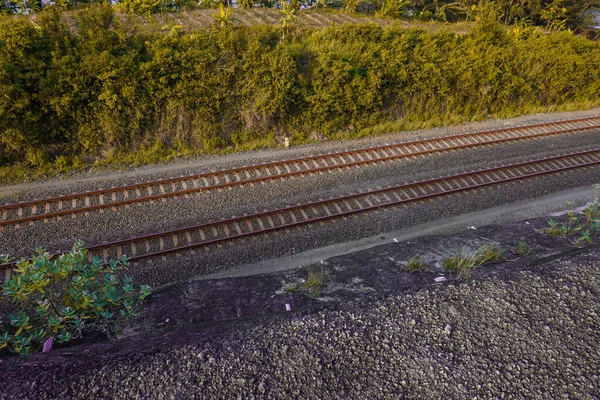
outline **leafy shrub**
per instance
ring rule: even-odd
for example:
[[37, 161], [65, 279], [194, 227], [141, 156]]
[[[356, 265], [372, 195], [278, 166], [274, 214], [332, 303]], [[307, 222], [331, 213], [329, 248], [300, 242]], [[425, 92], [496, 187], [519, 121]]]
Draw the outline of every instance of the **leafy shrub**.
[[549, 220], [549, 226], [541, 230], [542, 233], [545, 233], [557, 238], [561, 237], [565, 239], [575, 246], [582, 246], [585, 244], [590, 244], [597, 238], [600, 233], [600, 200], [596, 197], [589, 206], [579, 213], [579, 217], [575, 212], [567, 212], [568, 220], [564, 223], [559, 223], [553, 220]]
[[[14, 313], [10, 315], [10, 326], [6, 328], [0, 326], [0, 349], [6, 347], [12, 352], [22, 355], [27, 355], [40, 349], [43, 343], [51, 337], [59, 344], [80, 337], [84, 330], [105, 330], [115, 323], [117, 319], [132, 316], [137, 305], [151, 293], [147, 285], [137, 285], [133, 283], [132, 278], [121, 272], [127, 265], [127, 257], [104, 264], [96, 257], [90, 263], [82, 242], [76, 242], [71, 251], [55, 258], [40, 248], [30, 259], [23, 258], [17, 262], [13, 276], [1, 286], [3, 299]], [[9, 260], [4, 256], [3, 263]]]

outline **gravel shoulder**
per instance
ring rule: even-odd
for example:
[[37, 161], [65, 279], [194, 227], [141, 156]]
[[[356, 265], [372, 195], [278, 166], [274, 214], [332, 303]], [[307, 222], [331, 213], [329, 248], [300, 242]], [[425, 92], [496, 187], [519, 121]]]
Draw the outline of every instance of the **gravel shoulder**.
[[[288, 180], [236, 187], [229, 190], [202, 192], [192, 196], [107, 210], [58, 219], [17, 228], [10, 226], [0, 231], [0, 251], [16, 257], [29, 255], [39, 244], [51, 252], [68, 250], [76, 239], [90, 245], [217, 220], [306, 202], [456, 173], [596, 147], [598, 142], [599, 131], [574, 134], [445, 153], [432, 156], [381, 163], [363, 168], [337, 170], [330, 173], [307, 175]], [[155, 287], [214, 273], [222, 273], [257, 262], [302, 254], [331, 246], [340, 246], [395, 231], [428, 224], [521, 201], [527, 201], [558, 191], [589, 187], [600, 180], [600, 168], [593, 167], [564, 174], [556, 174], [539, 179], [500, 185], [493, 190], [453, 195], [439, 201], [421, 202], [338, 220], [326, 226], [269, 234], [268, 239], [257, 237], [190, 254], [184, 251], [180, 256], [134, 265], [132, 271], [136, 278]], [[509, 125], [529, 124], [554, 119], [566, 119], [599, 114], [600, 109], [583, 112], [539, 115], [506, 121], [489, 121], [472, 125], [396, 134], [396, 141], [420, 135], [442, 135]], [[302, 149], [270, 150], [271, 159], [292, 157], [352, 147], [358, 142], [328, 143]], [[238, 165], [268, 161], [249, 154], [236, 155]], [[391, 136], [360, 141], [361, 146], [391, 142]], [[31, 187], [29, 192], [22, 192], [20, 196], [46, 196], [43, 187], [36, 192]], [[76, 184], [69, 189], [78, 191], [97, 187], [88, 183]], [[224, 161], [209, 168], [213, 169], [231, 167]], [[105, 186], [113, 186], [123, 182], [116, 180]]]
[[[539, 232], [551, 215], [543, 218], [465, 229], [450, 235], [431, 235], [405, 242], [393, 242], [327, 259], [304, 268], [252, 276], [187, 281], [158, 290], [142, 309], [135, 323], [124, 328], [124, 336], [118, 340], [99, 342], [95, 339], [27, 358], [0, 358], [0, 398], [13, 399], [228, 398], [320, 398], [324, 399], [405, 398], [431, 399], [468, 398], [570, 398], [593, 399], [600, 397], [600, 333], [600, 248], [577, 249]], [[440, 259], [460, 248], [468, 252], [494, 239], [504, 251], [509, 261], [479, 268], [471, 280], [462, 280], [441, 271]], [[309, 296], [302, 286], [310, 270], [321, 273], [326, 286], [316, 295]], [[406, 271], [407, 261], [414, 255], [422, 255], [432, 272], [411, 274]], [[523, 258], [513, 252], [518, 241], [528, 242], [536, 252]], [[433, 279], [443, 274], [448, 280], [438, 284]], [[293, 311], [285, 312], [285, 304], [290, 304]]]

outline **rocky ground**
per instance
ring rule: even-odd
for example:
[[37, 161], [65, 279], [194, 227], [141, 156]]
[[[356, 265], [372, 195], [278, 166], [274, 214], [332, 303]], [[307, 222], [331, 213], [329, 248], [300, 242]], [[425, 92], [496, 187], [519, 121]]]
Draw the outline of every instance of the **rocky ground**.
[[[105, 399], [134, 398], [169, 399], [294, 398], [319, 399], [474, 398], [559, 398], [600, 399], [600, 250], [596, 246], [582, 249], [540, 233], [554, 210], [581, 206], [595, 194], [590, 185], [600, 179], [597, 167], [520, 183], [501, 185], [492, 191], [479, 191], [435, 202], [423, 202], [337, 221], [327, 226], [270, 235], [269, 240], [251, 239], [198, 253], [131, 267], [136, 280], [157, 287], [133, 321], [117, 327], [118, 340], [96, 334], [46, 353], [25, 358], [0, 355], [0, 399]], [[118, 234], [128, 235], [152, 229], [250, 211], [257, 204], [275, 207], [283, 201], [296, 202], [311, 196], [325, 197], [344, 191], [372, 188], [466, 169], [507, 162], [597, 146], [597, 132], [470, 151], [458, 152], [401, 163], [387, 163], [369, 168], [258, 186], [245, 192], [233, 190], [82, 217], [33, 225], [24, 229], [6, 228], [0, 234], [0, 249], [18, 254], [26, 250], [33, 237], [50, 246], [64, 246], [79, 237], [93, 244]], [[204, 159], [107, 175], [83, 174], [42, 184], [45, 196], [94, 187], [195, 172], [212, 168], [214, 160]], [[468, 253], [494, 241], [503, 251], [507, 261], [478, 269], [467, 281], [442, 271], [441, 260], [459, 250]], [[441, 136], [464, 131], [598, 114], [598, 109], [585, 112], [525, 117], [507, 122], [489, 121], [475, 125], [410, 133], [418, 137]], [[353, 145], [332, 143], [300, 149], [233, 156], [218, 165], [228, 167], [345, 148]], [[6, 200], [41, 196], [31, 185], [0, 189]], [[532, 203], [562, 189], [566, 195], [556, 196], [553, 208], [519, 207], [517, 202]], [[498, 207], [499, 224], [482, 226], [462, 216], [490, 214]], [[413, 256], [421, 256], [430, 272], [410, 273], [406, 267]], [[311, 291], [305, 285], [310, 272], [317, 275], [323, 287]], [[399, 135], [360, 141], [361, 146], [406, 138]], [[534, 252], [526, 256], [516, 250], [520, 241], [526, 243]], [[313, 258], [324, 247], [337, 248], [332, 254]], [[264, 268], [251, 263], [262, 260], [282, 264]], [[438, 234], [453, 219], [456, 226], [447, 235]], [[576, 188], [587, 188], [574, 202], [570, 197]], [[426, 223], [435, 235], [418, 233]], [[357, 251], [360, 240], [371, 242]]]
[[[98, 338], [27, 358], [0, 358], [0, 399], [97, 399], [142, 398], [162, 399], [301, 398], [311, 399], [482, 398], [600, 398], [600, 248], [575, 249], [567, 242], [539, 233], [548, 222], [544, 218], [494, 226], [480, 227], [449, 236], [428, 236], [409, 243], [386, 243], [378, 247], [329, 259], [305, 269], [269, 274], [224, 279], [183, 282], [157, 291], [119, 340], [107, 341]], [[485, 266], [475, 271], [473, 278], [465, 281], [441, 270], [440, 259], [460, 249], [467, 253], [495, 239], [508, 260], [504, 263]], [[410, 274], [406, 269], [408, 260], [415, 255], [422, 256], [431, 272]], [[303, 284], [310, 270], [321, 275], [324, 287], [311, 295]], [[522, 240], [534, 249], [533, 255], [517, 255], [516, 245]], [[437, 284], [434, 278], [445, 276], [448, 280]], [[285, 304], [291, 304], [292, 311], [285, 311]]]
[[[597, 147], [599, 130], [451, 152], [426, 157], [401, 160], [345, 170], [338, 170], [322, 175], [315, 174], [252, 186], [236, 187], [230, 190], [203, 192], [189, 198], [170, 199], [164, 202], [142, 203], [129, 207], [77, 215], [75, 219], [68, 217], [21, 227], [8, 226], [0, 231], [0, 252], [16, 256], [27, 256], [39, 245], [52, 252], [68, 250], [76, 239], [90, 245], [188, 226], [219, 219], [283, 207], [290, 204], [300, 203], [461, 172]], [[308, 250], [347, 242], [408, 226], [434, 221], [523, 200], [538, 198], [546, 193], [592, 185], [600, 180], [600, 170], [597, 166], [571, 172], [500, 185], [492, 189], [449, 196], [441, 201], [427, 201], [365, 214], [322, 226], [273, 234], [267, 240], [257, 237], [195, 254], [183, 253], [179, 256], [133, 266], [131, 271], [137, 279], [153, 286], [159, 286], [216, 272], [227, 271], [240, 265], [300, 253]], [[472, 130], [599, 115], [600, 109], [582, 112], [529, 116], [507, 121], [491, 121], [466, 126], [402, 133], [347, 143], [327, 143], [317, 147], [251, 153], [217, 161], [198, 160], [196, 165], [180, 165], [176, 175], [248, 164], [342, 149], [424, 137], [441, 136]], [[65, 181], [53, 180], [57, 188], [52, 189], [52, 194], [80, 191], [96, 187], [82, 175]], [[148, 178], [141, 169], [130, 177], [112, 178], [104, 182], [93, 181], [95, 185], [107, 187]], [[51, 194], [29, 187], [20, 194], [2, 201]], [[151, 178], [165, 177], [165, 172], [158, 165]]]

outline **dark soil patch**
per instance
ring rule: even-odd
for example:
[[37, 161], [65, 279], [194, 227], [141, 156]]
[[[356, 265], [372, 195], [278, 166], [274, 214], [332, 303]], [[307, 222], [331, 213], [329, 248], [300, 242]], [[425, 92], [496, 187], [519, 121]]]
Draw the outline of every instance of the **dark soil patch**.
[[[496, 275], [509, 279], [516, 272], [537, 267], [554, 258], [581, 251], [565, 241], [538, 232], [548, 224], [546, 218], [500, 225], [471, 228], [452, 236], [427, 236], [412, 242], [391, 242], [366, 250], [325, 260], [319, 264], [295, 270], [270, 274], [212, 280], [199, 280], [182, 282], [156, 290], [140, 309], [137, 316], [126, 325], [117, 328], [118, 339], [110, 339], [103, 335], [93, 334], [47, 353], [24, 357], [9, 356], [5, 352], [0, 358], [0, 369], [6, 378], [23, 379], [34, 366], [40, 370], [60, 370], [68, 374], [72, 369], [102, 364], [108, 357], [129, 355], [133, 360], [146, 354], [160, 352], [161, 348], [197, 343], [240, 330], [240, 325], [263, 324], [293, 315], [313, 313], [320, 310], [335, 310], [352, 301], [370, 302], [390, 296], [418, 291], [426, 287], [445, 285], [459, 278], [442, 270], [441, 259], [457, 251], [472, 252], [483, 244], [495, 241], [504, 251], [507, 261], [499, 264], [487, 265], [475, 270], [472, 279], [480, 279], [490, 275]], [[431, 272], [408, 273], [406, 264], [414, 256], [422, 257]], [[321, 290], [311, 292], [305, 283], [311, 271], [317, 275], [323, 286]], [[517, 255], [515, 248], [522, 241], [533, 247], [535, 253], [524, 257]], [[443, 275], [447, 280], [438, 284], [434, 279]], [[286, 311], [287, 304], [292, 311]]]

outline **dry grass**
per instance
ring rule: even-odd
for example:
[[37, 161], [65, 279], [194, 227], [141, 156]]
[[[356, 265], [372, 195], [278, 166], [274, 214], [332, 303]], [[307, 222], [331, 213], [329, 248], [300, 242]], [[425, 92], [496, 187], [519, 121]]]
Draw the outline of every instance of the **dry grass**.
[[[385, 26], [400, 26], [408, 28], [418, 28], [430, 31], [449, 30], [461, 34], [468, 33], [473, 24], [464, 22], [452, 24], [446, 24], [438, 22], [425, 22], [413, 20], [403, 20], [387, 18], [379, 18], [366, 14], [346, 14], [339, 10], [327, 9], [316, 10], [311, 9], [297, 11], [297, 20], [294, 24], [301, 27], [320, 28], [333, 25], [354, 24], [375, 24]], [[162, 28], [166, 26], [182, 25], [185, 32], [203, 28], [214, 23], [212, 15], [217, 11], [213, 9], [195, 9], [173, 13], [157, 14], [150, 16], [132, 16], [118, 13], [119, 18], [136, 26], [136, 30], [155, 31], [163, 31], [168, 34], [168, 31]], [[249, 26], [254, 25], [279, 25], [282, 16], [278, 9], [259, 8], [249, 9], [243, 9], [235, 8], [232, 13], [235, 25]]]

